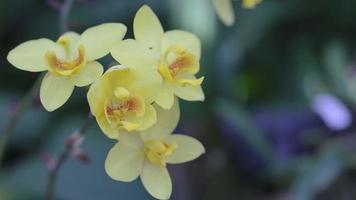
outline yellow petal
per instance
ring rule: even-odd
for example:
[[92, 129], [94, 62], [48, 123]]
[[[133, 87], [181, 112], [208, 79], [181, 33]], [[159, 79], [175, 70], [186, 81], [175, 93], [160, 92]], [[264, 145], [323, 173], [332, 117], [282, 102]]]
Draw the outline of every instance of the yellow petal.
[[218, 16], [223, 23], [227, 26], [232, 26], [235, 22], [235, 16], [231, 0], [213, 0], [213, 3]]
[[160, 51], [160, 47], [161, 37], [163, 36], [163, 32], [164, 32], [161, 24], [159, 20], [155, 14], [149, 6], [145, 5], [139, 9], [139, 10], [136, 14], [136, 15], [134, 19], [134, 35], [136, 40], [140, 43], [147, 49], [149, 49], [154, 52], [159, 53]]
[[173, 106], [174, 100], [174, 95], [173, 90], [171, 87], [170, 83], [164, 82], [163, 82], [161, 87], [160, 92], [157, 96], [155, 102], [160, 106], [165, 109], [169, 109]]
[[48, 39], [39, 39], [37, 40], [33, 40], [25, 42], [21, 44], [9, 52], [7, 59], [14, 66], [19, 69], [32, 72], [37, 72], [44, 71], [48, 69], [47, 64], [45, 57], [46, 52], [50, 51], [54, 51], [59, 56], [64, 56], [64, 51], [59, 45], [52, 41]]
[[178, 46], [183, 48], [195, 56], [196, 56], [198, 62], [201, 56], [201, 43], [198, 37], [195, 35], [191, 33], [184, 31], [178, 30], [174, 30], [172, 31], [168, 31], [163, 35], [162, 42], [162, 47], [161, 51], [162, 55], [164, 54], [167, 49], [173, 46]]
[[94, 62], [90, 62], [85, 65], [81, 71], [71, 76], [71, 80], [75, 86], [81, 87], [86, 86], [92, 83], [98, 79], [103, 73], [103, 66], [99, 63], [95, 61]]
[[110, 99], [110, 98], [112, 94], [112, 88], [108, 81], [104, 78], [100, 78], [91, 85], [87, 94], [87, 98], [91, 111], [94, 116], [98, 116], [104, 114], [104, 106], [106, 98]]
[[153, 140], [159, 140], [164, 138], [171, 134], [176, 127], [179, 121], [180, 115], [179, 103], [177, 99], [176, 99], [173, 106], [168, 110], [166, 110], [155, 105], [154, 107], [155, 107], [157, 115], [157, 122], [150, 128], [146, 130], [140, 132], [140, 134], [144, 141]]
[[127, 89], [133, 96], [140, 96], [146, 100], [149, 103], [153, 102], [155, 98], [158, 93], [161, 86], [162, 81], [162, 77], [160, 75], [157, 70], [151, 69], [145, 69], [145, 67], [137, 68], [119, 68], [115, 67], [114, 69], [110, 69], [103, 75], [110, 80], [110, 84], [116, 87], [123, 87]]
[[51, 74], [52, 73], [47, 73], [43, 79], [42, 82], [40, 90], [40, 96], [41, 102], [44, 107], [47, 111], [53, 111], [60, 107], [68, 100], [72, 93], [74, 88], [74, 86], [71, 82], [67, 77], [56, 76]]
[[[180, 83], [176, 83], [174, 84], [173, 85], [173, 90], [176, 95], [180, 98], [189, 101], [203, 101], [205, 100], [205, 96], [201, 86], [199, 85], [184, 84]], [[189, 80], [197, 82], [201, 82], [201, 80], [197, 80], [194, 75], [193, 75], [186, 73], [181, 73], [179, 78], [183, 80]]]
[[149, 50], [144, 48], [141, 44], [136, 41], [131, 39], [127, 39], [119, 42], [112, 48], [111, 53], [111, 54], [115, 60], [119, 62], [120, 64], [130, 68], [157, 69], [158, 65], [158, 58], [155, 58], [149, 51]]
[[110, 151], [105, 162], [105, 169], [107, 173], [112, 179], [126, 182], [130, 182], [136, 179], [142, 171], [144, 160], [144, 155], [141, 149], [135, 148], [131, 146], [125, 144], [125, 143], [120, 142], [114, 146]]
[[177, 82], [183, 85], [188, 85], [186, 84], [190, 85], [195, 86], [200, 86], [204, 80], [204, 77], [202, 77], [198, 79], [185, 79], [177, 80]]
[[147, 106], [145, 112], [144, 116], [141, 117], [142, 122], [139, 129], [138, 130], [140, 131], [145, 130], [151, 127], [156, 123], [157, 119], [156, 112], [155, 108], [151, 105], [145, 105]]
[[172, 191], [172, 183], [168, 170], [164, 167], [152, 165], [149, 161], [145, 161], [142, 173], [140, 177], [143, 184], [147, 191], [155, 198], [165, 200], [170, 198]]
[[77, 33], [72, 31], [68, 31], [70, 32], [67, 32], [60, 36], [57, 41], [58, 42], [60, 43], [61, 39], [66, 38], [68, 38], [70, 43], [73, 44], [77, 43], [79, 41], [80, 37], [81, 36]]
[[130, 132], [136, 130], [138, 130], [141, 126], [141, 124], [139, 123], [135, 123], [128, 121], [121, 121], [123, 128]]
[[110, 138], [111, 139], [117, 139], [120, 133], [118, 128], [112, 127], [108, 122], [105, 115], [101, 115], [96, 117], [97, 122], [100, 128], [106, 136]]
[[174, 164], [182, 163], [190, 161], [195, 159], [206, 152], [203, 145], [197, 140], [196, 139], [189, 136], [176, 134], [168, 136], [165, 140], [169, 143], [176, 143], [178, 147], [177, 148], [174, 152], [174, 153], [166, 157], [166, 159], [167, 163]]
[[86, 30], [81, 36], [79, 43], [80, 44], [84, 45], [86, 53], [86, 58], [89, 62], [100, 58], [108, 54], [113, 46], [123, 38], [127, 30], [126, 26], [120, 23], [106, 23], [96, 26], [92, 27]]
[[125, 144], [134, 148], [138, 148], [140, 149], [144, 148], [144, 144], [139, 134], [126, 133], [121, 133], [117, 139], [122, 143], [126, 143]]

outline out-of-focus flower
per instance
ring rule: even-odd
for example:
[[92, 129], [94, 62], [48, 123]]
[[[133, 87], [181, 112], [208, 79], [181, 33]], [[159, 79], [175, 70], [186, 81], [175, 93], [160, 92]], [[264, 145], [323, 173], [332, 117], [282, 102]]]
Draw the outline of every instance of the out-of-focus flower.
[[80, 131], [75, 131], [67, 140], [67, 148], [69, 149], [73, 149], [79, 147], [83, 144], [84, 138], [84, 137]]
[[65, 103], [71, 95], [75, 86], [80, 87], [86, 86], [92, 83], [101, 76], [103, 72], [103, 68], [101, 64], [94, 61], [108, 54], [112, 47], [123, 38], [126, 32], [126, 28], [123, 24], [117, 23], [107, 23], [87, 29], [82, 35], [72, 32], [68, 32], [64, 34], [55, 42], [44, 38], [25, 42], [10, 51], [7, 57], [8, 61], [17, 68], [23, 70], [33, 72], [49, 71], [42, 80], [40, 91], [40, 101], [47, 111], [54, 111]]
[[255, 8], [256, 6], [262, 2], [262, 0], [243, 0], [243, 4], [244, 8], [251, 9]]
[[179, 120], [179, 110], [178, 101], [175, 102], [171, 109], [167, 110], [157, 107], [158, 119], [156, 124], [151, 128], [136, 134], [121, 134], [119, 140], [121, 141], [113, 147], [109, 153], [105, 163], [105, 169], [109, 176], [115, 180], [129, 182], [134, 180], [140, 176], [142, 182], [147, 191], [154, 197], [158, 199], [169, 199], [172, 191], [172, 182], [165, 164], [175, 164], [187, 162], [195, 159], [205, 152], [203, 145], [198, 141], [191, 137], [178, 134], [171, 135]]
[[91, 160], [90, 155], [82, 148], [75, 148], [70, 151], [70, 154], [79, 161], [84, 164], [90, 164]]
[[146, 130], [156, 122], [156, 112], [154, 108], [151, 104], [159, 91], [161, 84], [161, 78], [156, 69], [143, 67], [133, 68], [129, 68], [122, 66], [116, 66], [109, 69], [101, 78], [91, 85], [87, 95], [88, 100], [91, 110], [103, 132], [110, 138], [117, 138], [121, 132]]
[[85, 164], [89, 164], [91, 160], [89, 155], [82, 147], [84, 140], [85, 139], [82, 133], [81, 133], [80, 130], [76, 131], [68, 138], [67, 143], [67, 148], [72, 156], [79, 160], [80, 161]]
[[[213, 0], [213, 4], [217, 14], [221, 21], [227, 26], [232, 26], [235, 22], [235, 16], [234, 11], [231, 0]], [[243, 0], [242, 5], [243, 3], [243, 7], [247, 9], [251, 9], [255, 8], [258, 4], [262, 2], [262, 0]]]
[[227, 26], [232, 26], [235, 22], [235, 18], [234, 9], [233, 9], [231, 0], [213, 0], [214, 7], [218, 16], [223, 23]]
[[151, 8], [145, 5], [137, 13], [134, 20], [134, 30], [135, 40], [131, 39], [125, 40], [116, 45], [111, 52], [112, 56], [122, 64], [130, 68], [134, 67], [149, 68], [155, 69], [161, 74], [163, 81], [158, 95], [155, 100], [157, 104], [166, 109], [171, 108], [174, 102], [174, 95], [189, 101], [203, 101], [205, 97], [201, 87], [202, 82], [204, 78], [196, 79], [195, 74], [199, 72], [200, 66], [199, 62], [201, 54], [201, 45], [200, 41], [194, 34], [180, 30], [176, 30], [165, 32], [164, 31], [159, 20]]
[[312, 103], [312, 108], [314, 112], [318, 114], [327, 126], [329, 128], [332, 130], [338, 131], [339, 130], [343, 130], [351, 126], [352, 120], [352, 115], [349, 109], [337, 98], [336, 97], [329, 94], [318, 94], [314, 99]]

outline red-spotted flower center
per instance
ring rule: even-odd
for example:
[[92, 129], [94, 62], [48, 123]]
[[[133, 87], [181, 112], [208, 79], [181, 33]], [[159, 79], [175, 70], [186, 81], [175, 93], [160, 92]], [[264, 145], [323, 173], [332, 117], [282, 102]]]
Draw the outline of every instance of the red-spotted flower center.
[[165, 80], [171, 83], [177, 82], [181, 84], [200, 85], [204, 78], [196, 79], [192, 80], [185, 77], [186, 74], [190, 74], [192, 75], [196, 74], [199, 70], [199, 61], [195, 55], [189, 52], [184, 48], [177, 45], [173, 45], [166, 50], [160, 63], [159, 67], [159, 71]]
[[53, 73], [54, 74], [61, 76], [69, 76], [75, 73], [80, 71], [85, 64], [86, 63], [85, 54], [85, 50], [83, 45], [80, 45], [77, 50], [77, 53], [76, 58], [72, 59], [71, 40], [67, 37], [63, 36], [62, 35], [57, 42], [58, 43], [64, 48], [66, 54], [65, 58], [59, 58], [54, 51], [48, 51], [45, 56], [46, 58], [47, 63], [49, 67], [49, 71]]
[[141, 125], [137, 120], [138, 117], [142, 117], [145, 113], [145, 103], [143, 98], [139, 96], [135, 96], [131, 95], [127, 89], [122, 87], [119, 87], [114, 90], [114, 94], [112, 99], [106, 101], [104, 110], [106, 118], [109, 124], [114, 128], [118, 128], [122, 127], [129, 131], [137, 130]]

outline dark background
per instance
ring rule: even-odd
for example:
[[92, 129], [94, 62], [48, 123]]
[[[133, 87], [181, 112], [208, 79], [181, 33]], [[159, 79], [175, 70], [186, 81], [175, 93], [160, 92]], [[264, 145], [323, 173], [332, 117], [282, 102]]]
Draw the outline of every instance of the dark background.
[[[181, 102], [182, 116], [177, 132], [191, 135], [201, 140], [208, 152], [195, 161], [170, 167], [174, 185], [172, 199], [183, 200], [236, 200], [307, 200], [311, 199], [330, 200], [356, 200], [356, 142], [354, 112], [356, 104], [356, 51], [356, 0], [266, 0], [254, 10], [242, 10], [240, 1], [234, 1], [236, 24], [232, 27], [224, 27], [216, 17], [210, 0], [83, 0], [75, 2], [69, 17], [70, 30], [81, 32], [91, 26], [106, 22], [122, 22], [128, 26], [127, 38], [132, 38], [132, 23], [135, 12], [144, 4], [150, 5], [160, 18], [165, 29], [184, 29], [199, 35], [203, 44], [203, 52], [200, 75], [206, 76], [203, 86], [206, 96], [206, 102]], [[85, 88], [78, 89], [64, 106], [52, 113], [47, 113], [37, 102], [22, 116], [8, 150], [3, 170], [0, 175], [0, 200], [23, 200], [42, 199], [46, 188], [48, 171], [40, 156], [46, 154], [57, 155], [64, 150], [66, 140], [85, 120], [88, 110]], [[0, 0], [0, 130], [4, 129], [15, 104], [32, 86], [39, 74], [21, 71], [11, 66], [6, 60], [7, 52], [24, 41], [44, 37], [56, 40], [59, 36], [58, 10], [47, 0]], [[86, 165], [73, 158], [65, 163], [59, 175], [56, 195], [57, 199], [73, 200], [130, 199], [152, 199], [138, 180], [132, 183], [122, 183], [111, 180], [104, 171], [104, 161], [109, 150], [114, 143], [103, 135], [97, 125], [93, 124], [88, 131], [83, 148], [90, 153], [91, 163]], [[108, 67], [113, 59], [107, 57], [101, 61]], [[327, 101], [318, 101], [318, 96]]]

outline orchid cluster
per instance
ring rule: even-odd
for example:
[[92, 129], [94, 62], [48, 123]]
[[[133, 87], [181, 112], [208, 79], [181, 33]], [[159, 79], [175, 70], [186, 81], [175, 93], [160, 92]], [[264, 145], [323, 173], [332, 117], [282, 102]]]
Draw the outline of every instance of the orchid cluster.
[[[200, 40], [194, 34], [180, 30], [164, 31], [159, 20], [153, 11], [145, 4], [136, 14], [133, 24], [134, 39], [123, 39], [127, 30], [126, 26], [120, 23], [106, 23], [88, 29], [80, 35], [74, 32], [68, 32], [64, 34], [55, 42], [48, 39], [40, 39], [24, 42], [9, 52], [7, 59], [14, 66], [19, 69], [32, 72], [38, 72], [47, 71], [42, 81], [40, 89], [40, 99], [42, 104], [47, 111], [53, 111], [59, 108], [67, 102], [76, 87], [90, 86], [87, 97], [91, 112], [95, 118], [103, 133], [108, 137], [118, 142], [109, 152], [105, 164], [105, 169], [108, 175], [115, 180], [127, 182], [133, 181], [139, 177], [147, 191], [154, 197], [158, 199], [169, 199], [172, 191], [172, 182], [166, 166], [170, 164], [184, 163], [195, 159], [205, 152], [203, 145], [194, 138], [179, 134], [172, 134], [178, 123], [180, 115], [179, 99], [190, 101], [201, 101], [205, 99], [201, 85], [205, 77], [195, 77], [200, 69], [201, 45]], [[105, 72], [103, 67], [97, 60], [109, 54], [118, 62]]]

